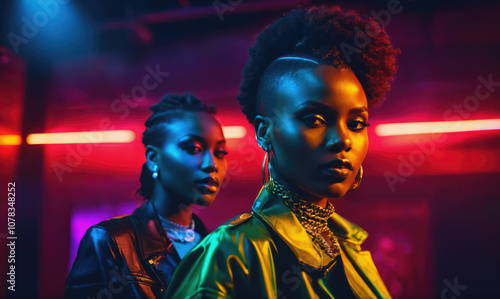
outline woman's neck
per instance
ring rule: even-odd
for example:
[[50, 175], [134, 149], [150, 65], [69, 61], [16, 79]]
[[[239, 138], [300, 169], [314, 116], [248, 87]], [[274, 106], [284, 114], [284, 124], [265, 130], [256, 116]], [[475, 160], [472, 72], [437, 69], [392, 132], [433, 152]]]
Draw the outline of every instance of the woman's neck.
[[192, 212], [192, 204], [186, 204], [179, 201], [175, 199], [170, 195], [161, 187], [155, 188], [150, 199], [157, 213], [161, 216], [175, 223], [188, 226], [191, 224]]
[[277, 171], [274, 170], [277, 168], [273, 168], [272, 171], [272, 177], [277, 180], [285, 187], [291, 192], [292, 192], [298, 195], [304, 199], [316, 205], [320, 206], [324, 208], [326, 207], [328, 201], [326, 197], [319, 197], [306, 192], [303, 190], [289, 183], [283, 178], [279, 175]]

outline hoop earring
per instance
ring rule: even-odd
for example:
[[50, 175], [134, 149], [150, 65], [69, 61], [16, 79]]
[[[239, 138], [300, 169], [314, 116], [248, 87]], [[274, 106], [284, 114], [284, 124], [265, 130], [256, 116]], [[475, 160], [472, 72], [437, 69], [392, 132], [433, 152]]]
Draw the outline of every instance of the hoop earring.
[[[271, 192], [272, 189], [274, 184], [271, 173], [272, 166], [271, 165], [271, 150], [268, 148], [266, 148], [266, 153], [263, 160], [262, 168], [262, 172], [263, 184], [267, 191]], [[266, 181], [266, 165], [267, 164], [267, 170], [268, 176]], [[266, 164], [266, 159], [267, 159], [267, 163]]]
[[158, 165], [155, 164], [153, 168], [152, 174], [152, 178], [155, 179], [158, 177]]
[[351, 186], [349, 190], [350, 191], [352, 191], [359, 187], [359, 186], [361, 183], [363, 175], [363, 168], [361, 164], [360, 167], [360, 168], [356, 176], [355, 181]]

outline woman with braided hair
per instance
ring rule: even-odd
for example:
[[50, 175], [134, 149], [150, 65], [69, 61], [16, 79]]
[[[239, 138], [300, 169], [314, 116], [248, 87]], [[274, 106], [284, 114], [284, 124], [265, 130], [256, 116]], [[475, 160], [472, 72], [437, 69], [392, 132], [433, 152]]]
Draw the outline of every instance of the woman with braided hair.
[[238, 99], [248, 120], [254, 125], [258, 144], [266, 153], [263, 165], [263, 187], [253, 205], [251, 213], [246, 213], [223, 225], [202, 241], [181, 263], [175, 273], [165, 298], [390, 298], [389, 294], [368, 252], [361, 250], [361, 245], [368, 235], [364, 230], [336, 214], [328, 199], [339, 198], [360, 185], [363, 172], [361, 164], [368, 150], [368, 108], [382, 101], [396, 70], [395, 57], [398, 52], [391, 44], [385, 30], [372, 19], [361, 18], [357, 12], [343, 10], [338, 7], [313, 7], [295, 9], [266, 28], [249, 51], [250, 58], [243, 72], [243, 78]]
[[152, 115], [147, 119], [142, 141], [146, 148], [146, 161], [143, 166], [140, 178], [141, 187], [137, 191], [146, 201], [130, 215], [109, 219], [91, 227], [82, 238], [76, 259], [67, 280], [65, 298], [160, 298], [171, 279], [173, 272], [180, 261], [208, 232], [198, 217], [192, 213], [193, 205], [210, 205], [216, 197], [227, 170], [225, 140], [220, 123], [213, 117], [216, 109], [204, 105], [191, 94], [177, 95], [168, 94], [157, 104], [151, 107]]

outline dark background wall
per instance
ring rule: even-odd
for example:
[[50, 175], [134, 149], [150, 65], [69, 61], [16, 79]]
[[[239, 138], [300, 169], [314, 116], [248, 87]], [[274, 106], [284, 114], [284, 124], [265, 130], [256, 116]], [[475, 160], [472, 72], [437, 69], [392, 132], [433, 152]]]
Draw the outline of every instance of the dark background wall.
[[[110, 217], [130, 212], [142, 201], [134, 195], [145, 153], [140, 138], [149, 107], [167, 93], [192, 92], [199, 97], [218, 106], [218, 116], [224, 126], [243, 126], [248, 131], [244, 137], [229, 140], [229, 174], [215, 205], [197, 210], [210, 229], [249, 209], [261, 186], [261, 163], [263, 154], [256, 144], [252, 129], [239, 110], [236, 100], [242, 69], [248, 57], [247, 51], [257, 34], [269, 23], [293, 7], [327, 3], [323, 1], [50, 1], [57, 10], [45, 10], [33, 0], [1, 2], [2, 46], [0, 50], [0, 135], [19, 134], [23, 141], [20, 145], [0, 145], [0, 172], [2, 185], [16, 181], [16, 231], [17, 235], [16, 296], [23, 297], [57, 298], [62, 296], [66, 277], [81, 235], [88, 226]], [[500, 137], [499, 130], [449, 133], [436, 140], [430, 134], [388, 137], [380, 137], [370, 129], [370, 151], [364, 163], [365, 175], [361, 188], [334, 202], [337, 212], [368, 230], [370, 236], [363, 247], [370, 250], [384, 280], [394, 298], [498, 298], [500, 205]], [[385, 17], [385, 24], [394, 44], [401, 49], [398, 73], [384, 105], [369, 112], [373, 128], [383, 123], [459, 120], [500, 119], [500, 86], [492, 85], [486, 98], [475, 105], [466, 98], [474, 95], [483, 78], [500, 82], [500, 6], [493, 1], [400, 1], [397, 13], [384, 13], [392, 1], [339, 1], [341, 5]], [[88, 131], [131, 129], [137, 138], [128, 144], [97, 144], [28, 145], [24, 140], [29, 133]], [[134, 94], [151, 68], [168, 74], [142, 99], [132, 97], [128, 107], [122, 97]], [[0, 267], [7, 270], [6, 247], [1, 245]], [[1, 225], [0, 232], [2, 244], [6, 241], [7, 226]], [[2, 278], [0, 296], [6, 295], [6, 281]], [[49, 16], [45, 22], [40, 11]], [[7, 222], [2, 211], [1, 223]], [[20, 39], [13, 41], [14, 32]]]

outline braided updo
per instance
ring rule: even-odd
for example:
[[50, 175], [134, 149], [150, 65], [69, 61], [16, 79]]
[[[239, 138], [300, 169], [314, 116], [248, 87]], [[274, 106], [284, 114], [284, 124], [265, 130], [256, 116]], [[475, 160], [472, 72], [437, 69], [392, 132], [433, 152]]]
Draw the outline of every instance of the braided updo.
[[396, 71], [396, 55], [400, 52], [393, 47], [385, 30], [373, 18], [363, 19], [356, 11], [345, 11], [338, 7], [319, 6], [307, 9], [303, 8], [297, 8], [268, 26], [258, 37], [256, 42], [249, 50], [250, 58], [243, 71], [243, 80], [240, 87], [240, 93], [237, 98], [249, 122], [253, 123], [255, 116], [261, 113], [258, 92], [262, 77], [269, 65], [279, 57], [288, 56], [296, 56], [313, 59], [320, 63], [342, 68], [350, 68], [359, 80], [365, 92], [369, 106], [379, 103], [385, 98], [385, 94], [390, 88], [389, 83]]
[[[170, 123], [182, 116], [184, 112], [196, 112], [203, 111], [211, 114], [215, 114], [216, 110], [214, 106], [209, 106], [204, 104], [197, 98], [191, 94], [187, 93], [182, 95], [168, 94], [163, 97], [160, 102], [150, 107], [153, 114], [145, 121], [146, 130], [143, 133], [142, 142], [145, 146], [152, 145], [156, 147], [161, 147], [164, 145], [166, 134], [168, 134], [168, 127], [164, 125]], [[141, 187], [135, 192], [146, 200], [150, 199], [153, 191], [154, 181], [152, 177], [152, 173], [147, 166], [145, 162], [142, 167], [140, 178]]]

